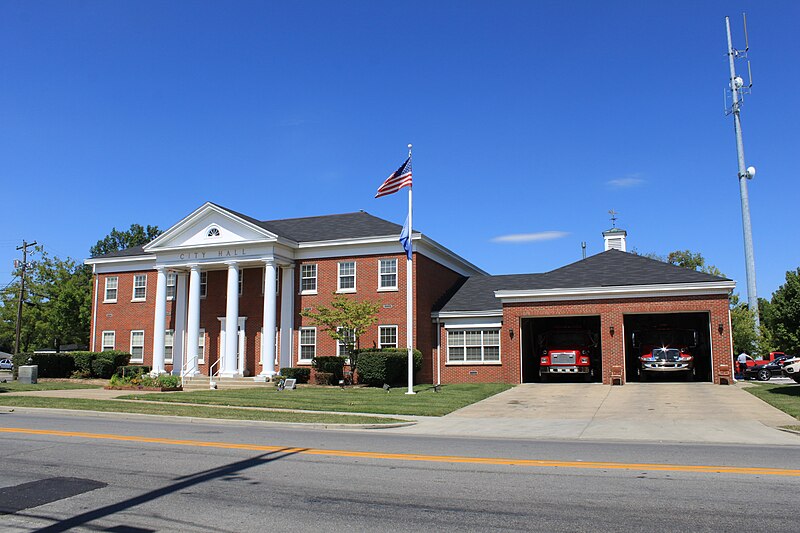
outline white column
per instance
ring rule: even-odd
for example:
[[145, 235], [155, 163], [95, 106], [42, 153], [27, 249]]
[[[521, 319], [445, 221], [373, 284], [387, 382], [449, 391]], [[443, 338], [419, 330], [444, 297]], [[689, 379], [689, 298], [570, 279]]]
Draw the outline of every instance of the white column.
[[292, 367], [293, 331], [293, 320], [295, 311], [294, 304], [295, 287], [294, 284], [294, 265], [284, 266], [282, 270], [281, 303], [280, 348], [280, 367]]
[[187, 276], [185, 272], [178, 272], [176, 276], [175, 318], [175, 326], [173, 338], [173, 375], [180, 375], [184, 364], [186, 320], [187, 314]]
[[166, 321], [166, 271], [164, 267], [157, 267], [157, 278], [153, 343], [152, 370], [152, 374], [156, 375], [165, 373], [164, 362], [164, 352]]
[[277, 310], [276, 305], [277, 296], [276, 291], [276, 286], [277, 266], [275, 260], [265, 260], [264, 291], [263, 326], [261, 349], [262, 376], [271, 376], [275, 374], [274, 367], [275, 367], [276, 317]]
[[187, 347], [186, 352], [187, 362], [186, 375], [191, 376], [199, 374], [198, 359], [199, 330], [200, 326], [200, 266], [194, 263], [190, 268], [188, 313], [187, 328]]
[[239, 298], [238, 289], [239, 269], [237, 262], [228, 262], [227, 288], [226, 317], [225, 331], [226, 335], [225, 350], [220, 376], [231, 377], [238, 375], [238, 371], [237, 367], [238, 361], [237, 353], [238, 345], [238, 326]]

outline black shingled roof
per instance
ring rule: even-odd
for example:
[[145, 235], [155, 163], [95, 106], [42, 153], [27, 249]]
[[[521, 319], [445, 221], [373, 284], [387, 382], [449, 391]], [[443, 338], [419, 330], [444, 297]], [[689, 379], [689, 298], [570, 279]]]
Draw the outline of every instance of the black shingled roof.
[[[260, 221], [251, 217], [219, 205], [213, 204], [217, 207], [275, 234], [296, 242], [308, 242], [399, 235], [402, 230], [402, 226], [377, 217], [363, 211], [350, 213], [298, 218]], [[144, 255], [143, 246], [138, 246], [123, 250], [95, 257], [102, 258], [125, 257], [140, 255]]]
[[643, 285], [682, 283], [698, 283], [730, 280], [709, 274], [692, 270], [633, 254], [612, 249], [546, 273], [470, 277], [456, 293], [439, 309], [443, 312], [496, 310], [501, 308], [501, 301], [494, 296], [494, 290], [530, 290], [584, 288], [591, 287]]

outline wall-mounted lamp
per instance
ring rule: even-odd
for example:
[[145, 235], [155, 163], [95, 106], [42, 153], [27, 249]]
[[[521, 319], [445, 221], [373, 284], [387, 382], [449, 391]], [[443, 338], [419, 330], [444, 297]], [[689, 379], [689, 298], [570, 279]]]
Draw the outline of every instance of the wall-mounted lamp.
[[615, 333], [615, 329], [613, 325], [612, 324], [609, 328], [609, 334], [613, 337]]
[[720, 335], [722, 335], [724, 331], [724, 327], [722, 323], [719, 323], [718, 326], [718, 331]]
[[510, 338], [513, 339], [514, 335], [514, 331], [513, 328], [509, 328], [509, 330], [508, 330]]

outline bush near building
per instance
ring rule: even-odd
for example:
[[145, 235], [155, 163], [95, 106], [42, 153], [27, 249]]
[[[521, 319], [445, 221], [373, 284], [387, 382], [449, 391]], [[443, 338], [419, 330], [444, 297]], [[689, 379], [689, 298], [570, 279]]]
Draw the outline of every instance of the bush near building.
[[116, 351], [97, 352], [78, 351], [74, 352], [52, 353], [24, 353], [13, 356], [13, 362], [16, 369], [23, 365], [38, 365], [38, 377], [45, 378], [67, 378], [71, 377], [84, 378], [97, 378], [108, 379], [115, 373], [118, 368], [128, 365], [130, 354], [126, 352]]
[[[359, 382], [373, 386], [382, 386], [383, 384], [396, 385], [404, 382], [407, 377], [407, 368], [408, 362], [407, 349], [390, 348], [377, 350], [363, 350], [359, 352], [358, 378]], [[414, 348], [413, 353], [415, 372], [422, 368], [422, 353]]]

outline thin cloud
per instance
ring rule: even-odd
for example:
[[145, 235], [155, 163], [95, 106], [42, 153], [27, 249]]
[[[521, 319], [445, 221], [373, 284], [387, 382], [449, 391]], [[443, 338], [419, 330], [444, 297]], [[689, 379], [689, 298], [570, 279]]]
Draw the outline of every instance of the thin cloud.
[[629, 188], [638, 186], [643, 184], [645, 181], [640, 174], [632, 174], [619, 178], [613, 179], [606, 182], [607, 185], [613, 188]]
[[557, 231], [545, 231], [543, 232], [505, 235], [492, 238], [490, 242], [503, 243], [523, 243], [552, 240], [563, 238], [569, 235], [569, 232]]

